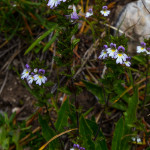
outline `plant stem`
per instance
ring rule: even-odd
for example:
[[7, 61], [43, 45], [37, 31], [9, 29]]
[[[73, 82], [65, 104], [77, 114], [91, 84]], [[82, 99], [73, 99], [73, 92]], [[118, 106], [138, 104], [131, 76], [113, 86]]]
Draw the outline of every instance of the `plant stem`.
[[148, 79], [149, 65], [149, 58], [148, 54], [146, 58], [147, 60], [147, 64], [146, 77], [146, 82], [145, 80], [146, 83], [144, 95], [143, 106], [143, 111], [145, 106], [146, 101], [147, 91]]
[[[96, 137], [97, 139], [101, 126], [102, 122], [102, 118], [101, 116], [100, 121], [98, 127], [98, 129], [94, 138], [93, 141], [96, 141]], [[104, 110], [103, 111], [101, 115], [102, 116], [103, 116]]]
[[[50, 115], [46, 102], [45, 104], [46, 109], [47, 113], [48, 117], [49, 115], [49, 120], [54, 131], [57, 133], [57, 131], [50, 116]], [[61, 149], [64, 150], [63, 142], [62, 141], [61, 137], [59, 137], [59, 140], [61, 145]]]

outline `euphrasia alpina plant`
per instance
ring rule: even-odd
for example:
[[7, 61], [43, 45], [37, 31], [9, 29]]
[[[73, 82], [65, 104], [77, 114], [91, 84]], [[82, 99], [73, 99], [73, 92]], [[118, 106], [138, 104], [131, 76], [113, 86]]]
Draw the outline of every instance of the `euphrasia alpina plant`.
[[[24, 69], [21, 75], [21, 79], [27, 81], [28, 85], [21, 81], [35, 98], [35, 102], [38, 110], [32, 116], [30, 120], [23, 122], [24, 128], [21, 128], [21, 136], [23, 140], [18, 139], [17, 147], [21, 140], [29, 145], [24, 145], [32, 149], [37, 149], [62, 150], [66, 149], [75, 150], [107, 150], [111, 148], [113, 150], [129, 150], [133, 144], [141, 144], [149, 134], [146, 132], [148, 127], [143, 125], [141, 120], [138, 122], [136, 114], [143, 118], [139, 113], [142, 105], [143, 111], [149, 104], [149, 97], [148, 92], [145, 87], [149, 88], [148, 82], [149, 74], [148, 70], [149, 64], [145, 58], [150, 54], [150, 50], [148, 42], [143, 42], [137, 48], [138, 55], [132, 57], [132, 66], [131, 63], [131, 57], [127, 55], [128, 50], [127, 45], [128, 40], [125, 35], [117, 37], [110, 34], [110, 12], [112, 7], [107, 7], [104, 0], [95, 0], [97, 4], [90, 7], [87, 0], [86, 8], [80, 6], [79, 0], [53, 0], [41, 1], [41, 3], [36, 3], [29, 0], [23, 0], [21, 5], [16, 5], [15, 8], [30, 4], [30, 8], [37, 6], [47, 12], [40, 14], [41, 11], [34, 11], [28, 13], [36, 20], [38, 19], [39, 27], [33, 28], [37, 25], [28, 24], [32, 20], [25, 22], [29, 16], [25, 12], [21, 12], [21, 16], [27, 16], [24, 20], [33, 39], [35, 40], [28, 49], [25, 54], [32, 52], [34, 58], [39, 58], [38, 61], [30, 61], [30, 64], [26, 64]], [[30, 126], [34, 120], [39, 127], [32, 132]], [[103, 46], [100, 56], [97, 55], [98, 48]], [[1, 131], [0, 135], [4, 140], [8, 138]], [[23, 137], [33, 136], [31, 141]], [[31, 33], [38, 30], [37, 29], [41, 30], [39, 34]], [[33, 133], [27, 136], [24, 130]], [[0, 125], [2, 120], [8, 121], [0, 116]], [[12, 134], [17, 132], [8, 132], [9, 136]], [[89, 34], [92, 41], [90, 46]], [[86, 107], [87, 103], [92, 99], [89, 103], [90, 106]], [[141, 66], [143, 73], [137, 66]], [[18, 138], [13, 137], [13, 140], [6, 141], [12, 141]], [[84, 103], [82, 105], [82, 94], [83, 98]], [[19, 32], [23, 26], [19, 27]], [[6, 125], [11, 125], [7, 121]], [[2, 146], [0, 137], [0, 147]], [[86, 38], [82, 39], [83, 34]], [[88, 44], [83, 43], [86, 40]], [[46, 61], [43, 64], [42, 59]], [[100, 60], [102, 61], [97, 60], [97, 56]], [[145, 76], [145, 69], [146, 71], [146, 79]], [[82, 51], [82, 44], [84, 46]], [[43, 4], [46, 6], [43, 8]]]

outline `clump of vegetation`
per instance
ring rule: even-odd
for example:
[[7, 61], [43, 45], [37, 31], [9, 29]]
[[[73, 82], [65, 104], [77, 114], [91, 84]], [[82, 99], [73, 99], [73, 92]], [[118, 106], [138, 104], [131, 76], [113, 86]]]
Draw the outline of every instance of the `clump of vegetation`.
[[[0, 10], [1, 22], [0, 31], [3, 36], [3, 44], [0, 45], [0, 49], [8, 43], [14, 38], [21, 38], [26, 44], [26, 48], [23, 52], [23, 57], [34, 55], [34, 59], [26, 64], [22, 73], [15, 68], [15, 70], [19, 77], [22, 83], [36, 99], [36, 104], [37, 111], [24, 121], [20, 122], [16, 122], [17, 113], [13, 113], [10, 118], [5, 114], [0, 114], [0, 149], [4, 150], [11, 149], [21, 150], [27, 147], [33, 150], [39, 149], [40, 150], [46, 149], [51, 150], [74, 150], [78, 149], [83, 150], [129, 150], [135, 148], [142, 148], [149, 150], [149, 125], [144, 119], [143, 113], [149, 109], [150, 89], [149, 79], [150, 75], [149, 66], [150, 44], [149, 40], [143, 41], [137, 48], [137, 55], [130, 57], [128, 54], [128, 40], [125, 35], [117, 36], [111, 35], [108, 17], [111, 12], [104, 1], [100, 0], [96, 0], [96, 5], [92, 8], [88, 7], [89, 0], [84, 7], [83, 1], [75, 0], [51, 0], [47, 1], [41, 0], [36, 1], [24, 0], [21, 1], [17, 0], [12, 1], [6, 0], [2, 0], [0, 3], [1, 12]], [[100, 106], [97, 114], [92, 115], [96, 107], [92, 105], [85, 111], [84, 106], [80, 105], [80, 94], [86, 90], [94, 97], [96, 105]], [[92, 36], [92, 44], [86, 51], [80, 52], [81, 38], [84, 33], [86, 37]], [[50, 56], [42, 61], [39, 56], [44, 54]], [[36, 120], [36, 127], [32, 123]], [[110, 129], [106, 125], [109, 124]], [[98, 25], [101, 21], [101, 26]]]

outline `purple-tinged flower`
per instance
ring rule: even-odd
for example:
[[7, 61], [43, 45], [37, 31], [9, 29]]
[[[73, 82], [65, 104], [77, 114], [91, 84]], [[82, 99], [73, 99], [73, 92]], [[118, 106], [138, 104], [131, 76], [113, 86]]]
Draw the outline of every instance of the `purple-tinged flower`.
[[28, 77], [31, 70], [30, 71], [30, 67], [27, 63], [25, 66], [25, 68], [22, 73], [21, 75], [21, 79], [24, 79]]
[[107, 6], [103, 6], [101, 11], [100, 12], [102, 15], [107, 16], [111, 13], [109, 12], [111, 11], [107, 10], [109, 8]]
[[30, 69], [30, 67], [27, 63], [25, 66], [26, 69]]
[[150, 54], [150, 48], [147, 48], [146, 52], [149, 56]]
[[65, 2], [67, 0], [49, 0], [48, 4], [47, 5], [51, 7], [49, 8], [57, 7], [60, 3], [61, 1]]
[[77, 146], [77, 144], [73, 144], [73, 148], [76, 148]]
[[102, 8], [103, 10], [107, 10], [109, 8], [107, 6], [103, 6]]
[[79, 150], [85, 150], [85, 148], [84, 147], [80, 147]]
[[80, 149], [78, 148], [80, 148], [79, 144], [76, 144], [76, 148]]
[[102, 59], [103, 59], [107, 58], [108, 54], [107, 55], [107, 50], [108, 46], [106, 45], [104, 45], [103, 48], [104, 48], [101, 53], [99, 57], [97, 58]]
[[112, 58], [114, 58], [117, 51], [116, 46], [116, 44], [111, 43], [110, 46], [111, 47], [107, 49], [107, 51], [108, 55]]
[[30, 70], [26, 69], [24, 69], [21, 75], [21, 79], [24, 79], [28, 77], [29, 76]]
[[35, 75], [35, 73], [31, 72], [31, 75]]
[[80, 18], [79, 17], [76, 11], [76, 7], [77, 6], [73, 5], [73, 12], [71, 14], [71, 18], [72, 20], [76, 20]]
[[118, 52], [125, 52], [125, 48], [123, 46], [119, 46], [118, 48]]
[[[27, 78], [27, 82], [30, 84], [32, 84], [34, 80], [34, 75], [29, 75]], [[32, 73], [31, 72], [31, 74], [32, 74]]]
[[44, 83], [48, 80], [47, 79], [44, 75], [43, 75], [38, 74], [34, 75], [34, 81], [36, 81], [36, 85], [37, 84], [41, 86], [42, 83], [46, 84]]
[[125, 62], [128, 57], [124, 52], [125, 52], [125, 48], [121, 46], [119, 46], [115, 56], [117, 65], [118, 63], [123, 64], [124, 62], [124, 60]]
[[45, 70], [43, 69], [39, 69], [38, 73], [41, 74], [45, 74]]
[[146, 43], [142, 42], [141, 41], [141, 46], [137, 46], [137, 53], [147, 52], [146, 51]]
[[85, 17], [87, 18], [93, 15], [93, 11], [91, 7], [88, 12], [87, 11]]
[[130, 63], [131, 60], [131, 57], [127, 57], [126, 61], [124, 61], [124, 64], [128, 67], [132, 66], [131, 65], [131, 61]]

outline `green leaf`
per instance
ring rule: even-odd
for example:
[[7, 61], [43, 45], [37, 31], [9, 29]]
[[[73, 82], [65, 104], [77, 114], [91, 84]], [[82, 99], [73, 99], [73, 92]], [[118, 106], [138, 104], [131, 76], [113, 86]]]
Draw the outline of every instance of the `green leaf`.
[[122, 139], [123, 139], [121, 143], [121, 150], [126, 150], [130, 149], [131, 145], [128, 142], [130, 141], [131, 137], [127, 135], [129, 135], [132, 134], [131, 125], [132, 124], [136, 121], [136, 114], [138, 103], [138, 89], [137, 86], [134, 90], [134, 94], [133, 96], [129, 98], [128, 108], [126, 112], [124, 113], [125, 117], [124, 131]]
[[26, 50], [25, 55], [31, 51], [35, 46], [39, 44], [40, 40], [41, 41], [46, 37], [54, 30], [59, 26], [55, 23], [54, 23], [51, 28], [42, 35], [37, 39], [36, 40], [36, 41], [32, 43], [30, 47]]
[[99, 129], [99, 132], [95, 142], [94, 141], [95, 145], [95, 150], [108, 150], [104, 135], [103, 135], [101, 130], [100, 130], [98, 126], [95, 122], [90, 120], [86, 120], [86, 121], [88, 125], [92, 131], [93, 132], [93, 136], [94, 138], [97, 133]]
[[72, 42], [73, 49], [75, 47], [76, 45], [76, 44], [80, 42], [80, 39], [74, 39]]
[[89, 90], [93, 95], [97, 96], [100, 101], [100, 103], [102, 103], [103, 105], [104, 101], [104, 97], [102, 88], [96, 84], [90, 82], [84, 81], [83, 82], [85, 85], [88, 91]]
[[82, 140], [83, 140], [83, 146], [88, 150], [94, 150], [95, 148], [94, 142], [92, 140], [92, 130], [91, 130], [83, 116], [81, 116], [80, 120], [79, 135], [80, 135]]
[[[57, 134], [55, 132], [52, 128], [50, 128], [47, 121], [43, 119], [41, 115], [39, 115], [39, 122], [42, 128], [42, 134], [46, 141], [48, 141]], [[56, 145], [59, 145], [58, 142], [57, 138], [56, 140], [55, 140], [49, 144], [49, 150], [57, 148], [56, 147]]]
[[60, 109], [58, 113], [58, 118], [55, 124], [55, 126], [58, 132], [59, 131], [60, 131], [64, 129], [64, 126], [65, 128], [68, 124], [68, 115], [70, 110], [69, 109], [69, 100], [67, 99], [63, 104]]
[[43, 50], [44, 53], [46, 50], [48, 50], [48, 49], [51, 45], [56, 39], [59, 34], [59, 32], [57, 30], [56, 32], [51, 39], [45, 46]]
[[124, 129], [124, 121], [122, 117], [121, 117], [117, 123], [114, 133], [112, 143], [112, 148], [110, 149], [115, 150], [121, 150], [121, 139], [123, 135]]
[[1, 126], [3, 127], [0, 127], [0, 146], [4, 149], [8, 150], [9, 146], [10, 141], [9, 143], [9, 137], [7, 137], [7, 129], [6, 131], [5, 127]]

